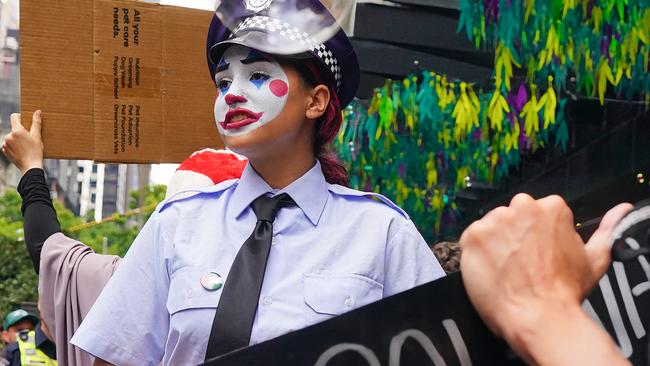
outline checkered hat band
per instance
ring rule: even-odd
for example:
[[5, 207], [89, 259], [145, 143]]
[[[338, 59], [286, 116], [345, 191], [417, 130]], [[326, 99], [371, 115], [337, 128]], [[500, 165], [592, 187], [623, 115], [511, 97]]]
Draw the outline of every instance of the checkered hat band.
[[302, 45], [306, 45], [309, 51], [316, 56], [320, 58], [323, 63], [328, 67], [335, 79], [337, 86], [337, 90], [340, 90], [342, 75], [340, 64], [334, 55], [324, 44], [315, 42], [307, 33], [302, 31], [286, 22], [265, 16], [253, 16], [245, 19], [232, 31], [231, 38], [236, 34], [242, 31], [253, 29], [261, 30], [267, 32], [274, 33], [278, 33], [286, 39], [294, 42], [298, 42]]

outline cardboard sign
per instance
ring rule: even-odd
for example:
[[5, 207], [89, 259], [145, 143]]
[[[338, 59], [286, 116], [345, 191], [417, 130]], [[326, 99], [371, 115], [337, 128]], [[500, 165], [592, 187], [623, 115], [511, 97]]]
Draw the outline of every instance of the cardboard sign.
[[[432, 365], [436, 366], [453, 365], [519, 365], [524, 363], [515, 357], [504, 342], [492, 335], [473, 308], [463, 288], [460, 273], [447, 277], [382, 300], [324, 322], [223, 356], [204, 364], [210, 366], [261, 365], [369, 366]], [[635, 365], [646, 365], [648, 346], [647, 329], [650, 313], [650, 267], [645, 257], [626, 263], [616, 262], [582, 306], [616, 341], [624, 355]]]
[[101, 0], [57, 1], [21, 1], [21, 107], [24, 123], [29, 126], [31, 113], [38, 108], [44, 111], [43, 132], [46, 158], [89, 159], [106, 162], [136, 163], [181, 162], [193, 152], [208, 147], [219, 148], [223, 146], [214, 123], [213, 108], [215, 89], [206, 66], [205, 39], [213, 12], [131, 1]]

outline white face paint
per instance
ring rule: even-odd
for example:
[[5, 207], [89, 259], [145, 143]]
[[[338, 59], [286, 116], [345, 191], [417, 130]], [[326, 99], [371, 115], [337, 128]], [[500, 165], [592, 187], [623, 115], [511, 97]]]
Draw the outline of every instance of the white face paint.
[[278, 116], [285, 106], [289, 91], [289, 84], [287, 76], [278, 62], [268, 56], [243, 46], [235, 45], [227, 49], [218, 65], [215, 77], [217, 89], [217, 96], [214, 108], [215, 118], [220, 134], [227, 136], [241, 136], [247, 134], [268, 123]]

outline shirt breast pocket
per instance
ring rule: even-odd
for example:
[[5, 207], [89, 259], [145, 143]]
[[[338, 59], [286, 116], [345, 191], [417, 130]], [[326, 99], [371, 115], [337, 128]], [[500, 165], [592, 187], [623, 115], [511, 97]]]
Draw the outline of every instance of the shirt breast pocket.
[[324, 321], [352, 310], [379, 300], [383, 297], [383, 286], [379, 283], [370, 278], [361, 275], [351, 274], [337, 274], [333, 275], [313, 274], [304, 274], [304, 280], [305, 318], [307, 326]]
[[187, 266], [178, 269], [172, 275], [170, 279], [169, 295], [167, 301], [167, 310], [171, 316], [182, 311], [194, 309], [217, 308], [223, 288], [223, 287], [213, 290], [208, 290], [202, 286], [201, 281], [202, 277], [213, 272], [215, 268], [209, 268], [198, 266]]

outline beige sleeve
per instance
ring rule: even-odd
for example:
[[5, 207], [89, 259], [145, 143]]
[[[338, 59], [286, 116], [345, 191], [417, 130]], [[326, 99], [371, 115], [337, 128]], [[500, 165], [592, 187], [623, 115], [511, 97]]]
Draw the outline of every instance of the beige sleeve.
[[73, 239], [67, 237], [61, 233], [56, 233], [45, 241], [41, 254], [39, 281], [39, 304], [42, 317], [48, 326], [57, 346], [57, 357], [59, 364], [88, 366], [92, 365], [92, 359], [89, 355], [70, 344], [70, 340], [75, 332], [121, 261], [119, 256], [96, 254], [91, 248]]

